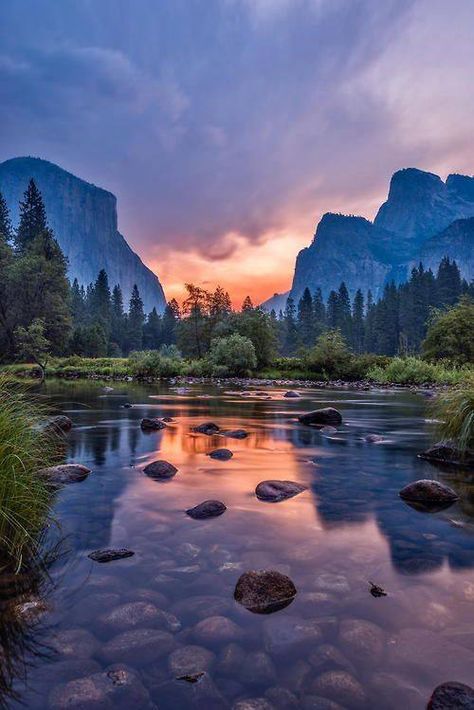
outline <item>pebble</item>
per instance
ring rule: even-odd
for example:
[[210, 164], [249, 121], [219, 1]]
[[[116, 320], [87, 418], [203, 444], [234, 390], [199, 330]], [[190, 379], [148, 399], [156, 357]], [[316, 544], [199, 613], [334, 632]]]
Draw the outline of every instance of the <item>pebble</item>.
[[216, 460], [226, 461], [231, 459], [233, 456], [233, 452], [228, 449], [224, 448], [220, 448], [212, 451], [208, 454], [209, 457]]
[[152, 707], [148, 693], [135, 673], [124, 667], [97, 673], [70, 681], [53, 689], [49, 697], [49, 703], [48, 707], [52, 710], [64, 710], [74, 708], [78, 710], [98, 708], [110, 708], [116, 710], [128, 710], [132, 707], [147, 709]]
[[264, 622], [264, 642], [265, 648], [272, 656], [283, 657], [292, 657], [296, 654], [305, 652], [309, 648], [313, 647], [321, 642], [322, 638], [322, 633], [317, 620], [305, 619], [288, 614], [283, 615], [276, 615]]
[[178, 470], [174, 465], [166, 461], [162, 460], [157, 460], [144, 467], [144, 473], [150, 478], [154, 480], [170, 479], [175, 476]]
[[379, 664], [382, 660], [385, 643], [385, 638], [383, 630], [373, 623], [362, 619], [344, 619], [340, 622], [339, 629], [339, 641], [344, 652], [348, 655], [357, 663], [364, 665], [372, 665]]
[[93, 656], [98, 649], [99, 643], [91, 633], [84, 629], [78, 628], [76, 629], [70, 629], [58, 632], [48, 641], [48, 645], [62, 657], [70, 658], [75, 660], [82, 659], [87, 659]]

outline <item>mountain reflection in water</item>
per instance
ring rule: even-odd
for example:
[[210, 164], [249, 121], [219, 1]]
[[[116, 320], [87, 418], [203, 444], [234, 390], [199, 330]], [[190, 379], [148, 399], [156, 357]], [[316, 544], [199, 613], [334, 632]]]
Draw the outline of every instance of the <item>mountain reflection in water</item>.
[[[103, 615], [124, 604], [145, 600], [175, 616], [181, 627], [173, 630], [175, 647], [204, 646], [209, 651], [208, 676], [194, 684], [174, 681], [167, 652], [151, 663], [138, 652], [126, 664], [136, 676], [142, 695], [160, 707], [231, 707], [236, 699], [265, 697], [277, 707], [277, 696], [294, 697], [302, 707], [305, 697], [321, 696], [337, 701], [341, 707], [424, 708], [433, 687], [446, 680], [471, 681], [474, 658], [474, 484], [466, 472], [440, 472], [415, 454], [429, 444], [432, 424], [425, 422], [425, 400], [409, 392], [302, 391], [301, 399], [282, 399], [283, 391], [270, 387], [271, 401], [226, 392], [224, 387], [197, 385], [184, 392], [162, 385], [119, 384], [106, 396], [97, 383], [48, 383], [47, 395], [75, 421], [69, 440], [68, 459], [88, 465], [93, 471], [86, 481], [62, 489], [54, 511], [69, 553], [53, 564], [49, 609], [33, 629], [52, 651], [47, 658], [25, 649], [26, 679], [20, 672], [12, 687], [29, 708], [64, 707], [74, 679], [99, 674], [111, 666], [106, 644], [125, 629], [108, 626]], [[270, 567], [289, 575], [299, 591], [293, 603], [266, 619], [254, 616], [233, 602], [233, 588], [242, 571]], [[418, 512], [399, 499], [398, 491], [413, 479], [436, 476], [457, 490], [461, 500], [449, 509], [431, 514]], [[256, 500], [254, 487], [264, 479], [295, 480], [308, 486], [308, 491], [277, 505]], [[296, 421], [299, 412], [332, 404], [341, 410], [345, 423], [329, 436]], [[195, 625], [205, 617], [224, 616], [236, 624], [235, 638], [203, 639]], [[228, 509], [219, 519], [191, 521], [183, 511], [209, 498], [223, 501]], [[86, 555], [97, 548], [126, 546], [136, 552], [133, 558], [103, 565], [92, 563]], [[242, 440], [191, 433], [191, 428], [204, 421], [215, 421], [222, 429], [245, 428], [250, 436]], [[155, 482], [142, 473], [143, 466], [159, 457], [178, 467], [178, 474], [168, 482]], [[346, 691], [325, 687], [320, 675], [334, 671], [348, 673], [355, 687]], [[144, 433], [139, 425], [144, 416], [171, 416], [175, 420], [159, 432]], [[318, 625], [318, 642], [298, 637], [299, 622]], [[214, 461], [205, 454], [224, 445], [235, 453], [229, 462]], [[363, 637], [366, 621], [381, 645], [375, 656]], [[369, 580], [384, 587], [389, 596], [376, 599], [370, 594]], [[362, 440], [369, 433], [383, 434], [387, 441], [379, 445]], [[114, 707], [127, 707], [128, 701], [110, 697], [107, 701]], [[19, 701], [5, 693], [6, 706], [16, 707]], [[256, 661], [249, 670], [244, 661], [247, 654]], [[347, 639], [346, 626], [358, 629]], [[322, 648], [329, 657], [321, 661]]]

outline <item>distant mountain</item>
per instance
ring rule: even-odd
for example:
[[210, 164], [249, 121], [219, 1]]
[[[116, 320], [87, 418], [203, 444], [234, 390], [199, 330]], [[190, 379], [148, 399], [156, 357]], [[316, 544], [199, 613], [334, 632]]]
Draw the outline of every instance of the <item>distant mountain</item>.
[[116, 199], [112, 193], [80, 179], [51, 162], [37, 158], [19, 157], [0, 163], [0, 189], [6, 199], [14, 224], [18, 222], [18, 205], [30, 178], [34, 179], [43, 196], [49, 223], [62, 249], [69, 260], [69, 275], [72, 281], [76, 276], [80, 283], [86, 285], [95, 280], [99, 271], [103, 268], [107, 271], [111, 288], [116, 284], [120, 284], [123, 291], [124, 301], [128, 302], [134, 283], [138, 286], [146, 311], [150, 311], [155, 306], [158, 311], [163, 311], [166, 302], [163, 290], [158, 278], [141, 260], [117, 229], [117, 218]]
[[[300, 251], [297, 257], [291, 291], [279, 297], [278, 305], [285, 296], [291, 295], [297, 304], [306, 286], [313, 292], [320, 286], [325, 297], [344, 280], [352, 298], [359, 287], [365, 293], [370, 289], [375, 299], [382, 294], [384, 284], [393, 279], [398, 283], [406, 279], [412, 266], [421, 260], [426, 267], [436, 269], [444, 255], [456, 260], [463, 276], [470, 281], [474, 276], [474, 177], [452, 174], [444, 183], [438, 175], [412, 168], [397, 171], [391, 179], [388, 197], [379, 210], [373, 223], [361, 217], [327, 213], [322, 217], [310, 246]], [[269, 311], [275, 302], [275, 296], [261, 305]]]

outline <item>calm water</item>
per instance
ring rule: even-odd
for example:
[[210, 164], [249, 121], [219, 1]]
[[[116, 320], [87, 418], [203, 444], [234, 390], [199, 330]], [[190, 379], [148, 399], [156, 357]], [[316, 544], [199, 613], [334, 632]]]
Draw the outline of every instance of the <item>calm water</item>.
[[[87, 464], [93, 471], [85, 482], [62, 488], [54, 512], [62, 530], [51, 529], [51, 540], [63, 537], [62, 555], [52, 566], [42, 594], [49, 611], [26, 625], [24, 659], [17, 658], [16, 691], [28, 708], [63, 707], [61, 683], [97, 673], [122, 660], [139, 677], [129, 695], [112, 695], [104, 702], [69, 707], [225, 708], [247, 698], [266, 698], [260, 708], [424, 708], [433, 687], [446, 680], [474, 681], [474, 484], [467, 474], [444, 474], [414, 456], [430, 442], [431, 430], [424, 398], [410, 393], [303, 391], [301, 400], [282, 399], [283, 390], [267, 388], [272, 399], [245, 398], [224, 388], [193, 386], [186, 392], [163, 385], [118, 385], [106, 396], [98, 384], [48, 384], [48, 394], [76, 424], [68, 439], [68, 460]], [[273, 567], [291, 576], [299, 592], [290, 607], [270, 615], [254, 615], [233, 602], [233, 588], [243, 570]], [[434, 476], [454, 487], [461, 495], [460, 503], [436, 515], [417, 512], [398, 499], [398, 490], [411, 480]], [[296, 480], [309, 486], [306, 492], [286, 502], [271, 504], [258, 501], [253, 493], [257, 483], [268, 478]], [[341, 410], [345, 423], [330, 437], [296, 422], [297, 413], [332, 404]], [[130, 628], [164, 629], [163, 643], [118, 649], [110, 641]], [[210, 419], [224, 428], [246, 428], [251, 435], [242, 441], [190, 433], [191, 426]], [[222, 500], [229, 508], [221, 517], [205, 521], [193, 521], [182, 511], [210, 498]], [[142, 468], [156, 458], [172, 461], [180, 471], [170, 482], [156, 482], [143, 475]], [[97, 548], [126, 546], [137, 553], [132, 558], [100, 565], [86, 557]], [[165, 430], [148, 434], [139, 429], [142, 416], [167, 416], [176, 418]], [[109, 614], [121, 605], [139, 601], [152, 605], [149, 619], [134, 621], [132, 610]], [[212, 461], [205, 454], [221, 445], [235, 452], [232, 461]], [[172, 651], [191, 645], [187, 664], [169, 661]], [[197, 684], [175, 680], [176, 676], [204, 670], [208, 672]], [[360, 440], [367, 433], [383, 434], [389, 441], [374, 446]], [[375, 599], [369, 592], [369, 580], [383, 587], [389, 596]], [[199, 622], [215, 615], [231, 620], [204, 624]], [[5, 698], [8, 707], [20, 707], [19, 700]], [[128, 400], [134, 408], [121, 407]]]

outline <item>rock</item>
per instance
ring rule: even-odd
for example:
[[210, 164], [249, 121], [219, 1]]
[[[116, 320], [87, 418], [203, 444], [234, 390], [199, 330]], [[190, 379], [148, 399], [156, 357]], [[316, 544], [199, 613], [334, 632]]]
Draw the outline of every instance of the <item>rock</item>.
[[79, 710], [96, 710], [100, 708], [119, 710], [128, 710], [133, 707], [140, 708], [152, 708], [149, 696], [137, 675], [125, 667], [106, 671], [83, 677], [58, 686], [50, 694], [48, 707], [52, 710], [65, 710], [73, 707]]
[[95, 654], [99, 646], [98, 642], [93, 635], [84, 629], [79, 628], [75, 629], [70, 629], [58, 632], [49, 641], [49, 646], [61, 656], [66, 658], [70, 658], [74, 660], [83, 659], [87, 659]]
[[56, 661], [44, 664], [37, 670], [41, 677], [41, 681], [51, 687], [60, 683], [64, 683], [79, 678], [101, 672], [101, 666], [95, 661], [91, 659], [82, 659], [78, 660], [74, 660]]
[[164, 416], [163, 418], [162, 416], [162, 421], [166, 423], [170, 423], [174, 422], [174, 421], [173, 417], [169, 416]]
[[72, 428], [73, 424], [72, 420], [66, 415], [57, 415], [48, 422], [44, 428], [48, 432], [60, 434], [69, 432]]
[[196, 677], [192, 683], [187, 679], [175, 680], [160, 684], [156, 690], [160, 708], [174, 708], [179, 709], [191, 708], [207, 710], [227, 710], [229, 705], [206, 671]]
[[270, 685], [276, 681], [276, 672], [275, 667], [270, 657], [264, 651], [256, 651], [247, 654], [240, 671], [240, 679], [244, 686], [266, 686]]
[[154, 480], [158, 480], [169, 479], [175, 476], [178, 470], [175, 466], [168, 462], [163, 460], [156, 460], [145, 466], [144, 471], [146, 475]]
[[202, 620], [193, 628], [193, 636], [197, 642], [206, 645], [217, 645], [239, 640], [243, 634], [242, 629], [229, 619], [223, 616], [213, 616]]
[[286, 688], [281, 686], [274, 686], [265, 691], [265, 696], [273, 705], [278, 710], [289, 710], [292, 708], [298, 708], [299, 706], [297, 697], [292, 692]]
[[320, 590], [332, 592], [339, 595], [348, 594], [350, 590], [350, 587], [346, 577], [344, 575], [327, 572], [319, 574], [315, 581], [315, 587]]
[[174, 644], [173, 636], [169, 632], [153, 629], [142, 628], [125, 632], [116, 636], [102, 647], [101, 654], [105, 661], [109, 663], [131, 663], [134, 665], [151, 663], [167, 655], [173, 650]]
[[302, 704], [301, 706], [303, 710], [346, 710], [341, 705], [321, 696], [311, 695], [306, 695], [302, 700]]
[[376, 434], [372, 433], [363, 437], [363, 440], [367, 443], [381, 443], [385, 440], [383, 436]]
[[462, 466], [469, 468], [474, 467], [474, 451], [470, 450], [466, 451], [463, 456], [461, 452], [452, 441], [445, 441], [443, 442], [439, 442], [425, 451], [418, 454], [418, 457], [434, 463], [451, 465], [452, 466]]
[[248, 437], [248, 432], [242, 429], [238, 429], [234, 430], [226, 431], [222, 432], [223, 436], [230, 438], [239, 439], [244, 439]]
[[181, 625], [178, 619], [173, 615], [157, 608], [154, 604], [144, 601], [137, 601], [120, 605], [105, 613], [100, 616], [97, 621], [101, 628], [109, 632], [118, 633], [136, 628], [145, 627], [156, 627], [164, 629], [167, 631], [176, 632], [181, 629]]
[[132, 551], [125, 548], [120, 548], [116, 549], [109, 549], [97, 550], [89, 554], [88, 557], [94, 561], [101, 563], [106, 563], [108, 562], [126, 558], [133, 556], [135, 553]]
[[234, 678], [238, 675], [246, 657], [246, 653], [240, 646], [235, 643], [230, 643], [223, 648], [218, 657], [217, 671], [219, 675], [230, 676]]
[[379, 671], [371, 676], [368, 684], [370, 689], [370, 696], [384, 699], [384, 710], [400, 710], [401, 707], [405, 710], [418, 710], [425, 707], [426, 699], [425, 693], [413, 683], [406, 680], [401, 676], [382, 671]]
[[158, 418], [143, 418], [140, 425], [142, 430], [147, 431], [155, 431], [160, 430], [166, 428], [166, 424]]
[[324, 425], [326, 426], [322, 426], [319, 430], [323, 435], [329, 436], [338, 432], [337, 428], [334, 426], [328, 425]]
[[314, 676], [313, 668], [301, 658], [294, 663], [290, 665], [286, 662], [281, 671], [282, 681], [286, 687], [299, 696], [306, 692], [309, 680]]
[[331, 670], [344, 670], [353, 673], [354, 669], [353, 665], [341, 652], [338, 648], [330, 644], [322, 644], [309, 655], [308, 660], [311, 665], [319, 674]]
[[43, 616], [50, 611], [50, 606], [43, 600], [39, 598], [31, 598], [24, 602], [18, 603], [13, 606], [12, 612], [15, 618], [29, 625], [36, 623]]
[[171, 607], [171, 611], [180, 618], [190, 622], [207, 618], [210, 616], [222, 616], [228, 613], [231, 607], [230, 602], [228, 599], [210, 595], [199, 595], [186, 598], [177, 602]]
[[360, 708], [361, 710], [369, 707], [367, 696], [362, 686], [356, 678], [351, 674], [345, 671], [329, 671], [322, 674], [316, 679], [312, 685], [312, 692], [349, 708]]
[[285, 575], [275, 570], [250, 570], [241, 575], [235, 587], [234, 596], [235, 600], [254, 613], [271, 613], [279, 610], [289, 605], [293, 600], [297, 592], [296, 588], [291, 579]]
[[224, 448], [219, 448], [221, 449], [216, 449], [210, 452], [208, 455], [210, 458], [223, 461], [227, 461], [233, 457], [233, 452], [228, 449]]
[[219, 432], [221, 428], [213, 422], [205, 422], [193, 428], [192, 431], [196, 433], [202, 433], [210, 436]]
[[361, 619], [344, 619], [340, 622], [339, 629], [339, 640], [341, 648], [357, 663], [364, 665], [374, 665], [381, 662], [385, 644], [384, 634], [381, 628], [371, 622]]
[[132, 404], [130, 403], [124, 403], [122, 406], [127, 409], [132, 408]]
[[257, 698], [251, 698], [240, 700], [236, 702], [232, 705], [232, 710], [274, 710], [274, 706], [264, 697], [259, 697]]
[[295, 496], [308, 489], [303, 485], [292, 481], [268, 480], [259, 483], [255, 490], [256, 495], [259, 500], [275, 502], [282, 501]]
[[304, 652], [322, 641], [322, 633], [317, 620], [311, 619], [304, 619], [292, 615], [286, 614], [284, 615], [278, 615], [265, 621], [264, 626], [264, 645], [266, 650], [271, 656], [293, 658], [296, 654]]
[[49, 484], [56, 486], [74, 483], [84, 481], [91, 472], [91, 469], [81, 464], [71, 463], [44, 468], [37, 471], [37, 475], [41, 477]]
[[283, 395], [284, 398], [299, 398], [301, 395], [297, 392], [293, 390], [286, 391]]
[[109, 386], [105, 386], [101, 388], [104, 393], [108, 393], [114, 391], [114, 388]]
[[339, 426], [342, 422], [342, 415], [336, 408], [328, 407], [301, 414], [298, 418], [301, 423], [308, 425], [319, 426], [321, 427], [326, 425]]
[[187, 542], [184, 542], [177, 546], [176, 550], [176, 554], [179, 558], [187, 561], [189, 560], [193, 560], [199, 556], [201, 552], [201, 548], [195, 544]]
[[421, 479], [405, 486], [399, 493], [400, 497], [404, 500], [409, 501], [425, 503], [452, 503], [460, 498], [455, 491], [449, 487], [434, 480], [428, 479]]
[[190, 509], [185, 511], [187, 515], [194, 519], [205, 519], [219, 516], [223, 514], [227, 508], [226, 508], [225, 504], [220, 501], [214, 500], [207, 500]]
[[474, 689], [464, 684], [456, 682], [445, 682], [437, 687], [434, 691], [428, 703], [427, 710], [474, 710]]
[[168, 658], [168, 666], [171, 674], [175, 677], [179, 677], [201, 673], [210, 670], [215, 661], [215, 654], [203, 647], [194, 645], [187, 645], [173, 651]]

